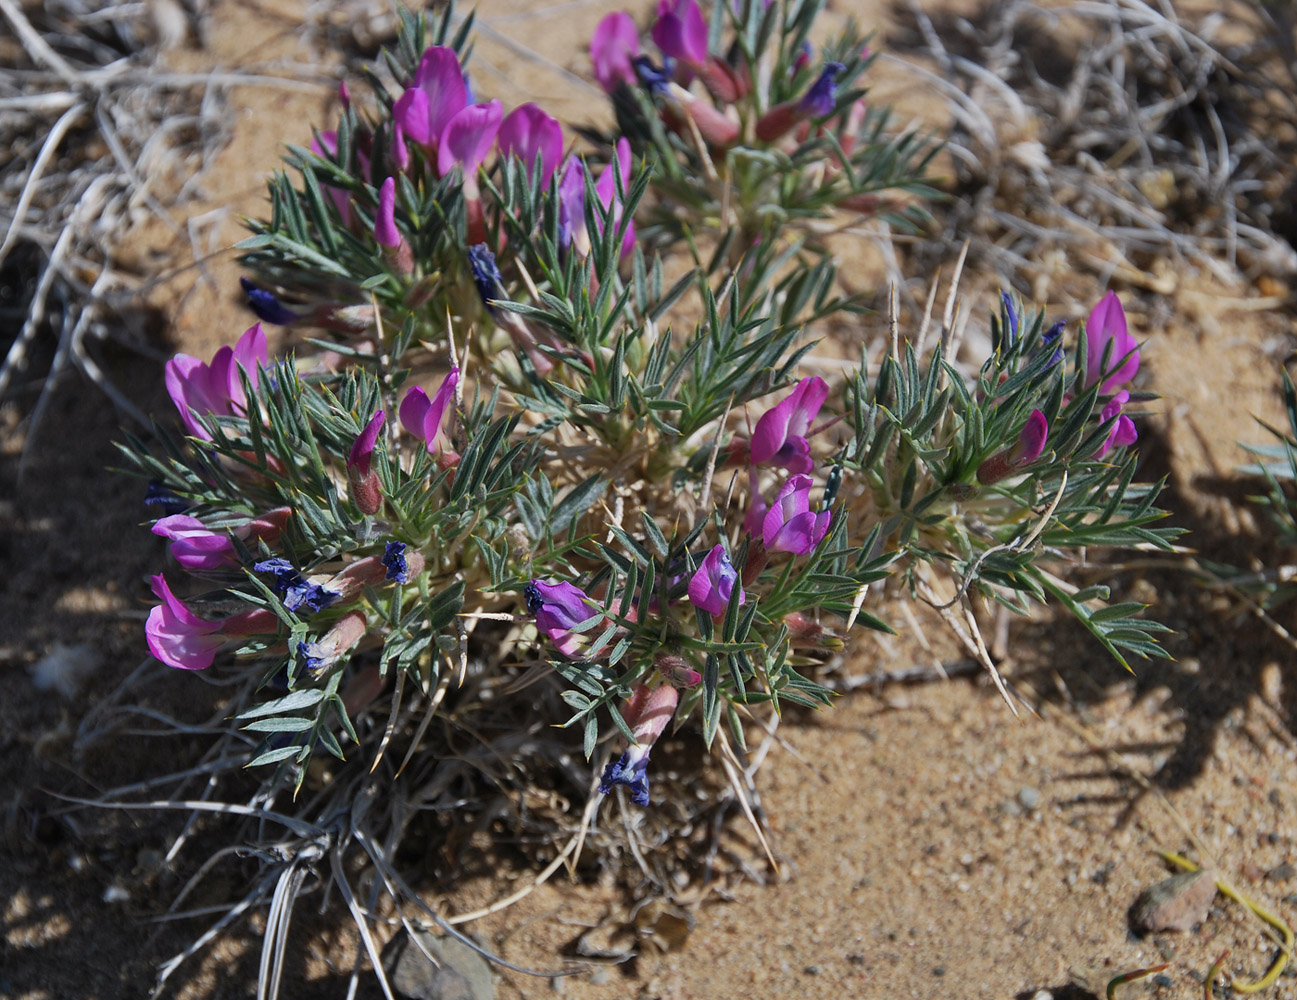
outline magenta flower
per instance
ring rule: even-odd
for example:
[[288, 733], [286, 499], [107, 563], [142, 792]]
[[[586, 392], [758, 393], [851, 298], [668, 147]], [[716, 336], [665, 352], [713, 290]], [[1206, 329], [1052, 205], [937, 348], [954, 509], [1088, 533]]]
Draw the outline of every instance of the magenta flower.
[[621, 85], [634, 85], [637, 78], [631, 61], [640, 53], [639, 36], [633, 19], [628, 12], [619, 11], [607, 15], [598, 23], [591, 41], [590, 52], [595, 78], [606, 92], [612, 93]]
[[384, 257], [403, 275], [410, 275], [414, 269], [413, 253], [396, 224], [395, 215], [395, 180], [391, 177], [387, 177], [380, 188], [377, 213], [375, 217], [374, 232], [375, 238], [382, 249]]
[[601, 794], [609, 794], [616, 785], [628, 786], [632, 793], [632, 801], [641, 806], [648, 806], [650, 802], [647, 768], [651, 748], [664, 731], [676, 711], [679, 695], [675, 687], [668, 685], [651, 688], [641, 683], [635, 689], [623, 712], [623, 717], [631, 731], [635, 741], [618, 759], [609, 763], [605, 769], [598, 789]]
[[153, 534], [170, 539], [169, 552], [185, 570], [198, 573], [207, 572], [237, 564], [237, 559], [232, 541], [228, 532], [211, 530], [198, 518], [182, 514], [177, 514], [159, 519], [151, 528]]
[[348, 470], [354, 469], [362, 476], [368, 475], [371, 470], [372, 455], [385, 420], [385, 412], [380, 409], [371, 418], [362, 432], [358, 435], [349, 452], [347, 463]]
[[173, 594], [162, 574], [152, 577], [152, 590], [164, 603], [151, 609], [146, 624], [146, 638], [151, 653], [160, 661], [171, 667], [190, 670], [203, 669], [211, 665], [217, 651], [230, 636], [274, 633], [277, 629], [277, 617], [269, 609], [259, 608], [220, 621], [210, 621], [195, 614]]
[[1040, 410], [1034, 409], [1030, 415], [1009, 455], [1009, 462], [1015, 466], [1029, 465], [1035, 462], [1044, 451], [1049, 429], [1048, 420]]
[[785, 399], [761, 416], [754, 430], [751, 445], [751, 461], [755, 464], [771, 463], [797, 474], [809, 473], [814, 467], [806, 434], [828, 395], [828, 384], [819, 376], [804, 378]]
[[401, 233], [395, 222], [395, 179], [389, 176], [383, 183], [380, 189], [377, 213], [375, 219], [374, 232], [377, 242], [386, 250], [395, 251], [399, 249], [403, 241]]
[[659, 0], [658, 15], [651, 32], [654, 42], [665, 56], [677, 60], [694, 69], [702, 67], [708, 60], [708, 26], [695, 0]]
[[1087, 340], [1087, 387], [1098, 383], [1103, 375], [1104, 354], [1111, 346], [1107, 364], [1116, 366], [1103, 380], [1100, 390], [1101, 394], [1109, 394], [1135, 377], [1140, 363], [1140, 352], [1135, 338], [1129, 333], [1124, 309], [1115, 293], [1110, 290], [1092, 310], [1085, 328]]
[[393, 109], [395, 128], [394, 145], [403, 145], [403, 138], [408, 137], [430, 151], [435, 151], [450, 120], [468, 104], [468, 91], [458, 57], [452, 48], [433, 46], [425, 50], [411, 85], [396, 102]]
[[247, 400], [239, 374], [241, 367], [254, 388], [258, 385], [259, 367], [267, 365], [267, 349], [265, 335], [259, 322], [247, 330], [232, 348], [228, 345], [219, 349], [209, 364], [184, 354], [177, 355], [165, 365], [165, 385], [191, 436], [211, 441], [211, 435], [201, 422], [200, 415], [245, 415]]
[[565, 250], [575, 244], [580, 253], [589, 254], [589, 244], [584, 207], [585, 203], [585, 169], [583, 160], [572, 154], [566, 162], [558, 191], [559, 235], [560, 245]]
[[[591, 246], [585, 215], [585, 166], [578, 157], [569, 156], [559, 186], [559, 221], [560, 243], [564, 248], [573, 247], [583, 256], [589, 254]], [[595, 184], [595, 191], [603, 207], [611, 212], [613, 225], [622, 226], [623, 208], [617, 193], [617, 176], [620, 175], [622, 190], [629, 189], [632, 158], [629, 144], [625, 138], [620, 138], [616, 146], [615, 157], [604, 169]], [[622, 236], [621, 256], [626, 257], [633, 251], [635, 240], [634, 220], [626, 219]], [[597, 221], [602, 233], [603, 220]]]
[[454, 396], [460, 372], [456, 366], [446, 376], [434, 396], [430, 399], [422, 388], [417, 386], [410, 389], [399, 407], [399, 416], [402, 426], [418, 439], [424, 442], [430, 454], [440, 451], [437, 442], [446, 412]]
[[635, 231], [633, 219], [626, 219], [623, 224], [623, 206], [617, 195], [617, 177], [620, 176], [622, 191], [629, 190], [632, 157], [628, 141], [623, 136], [617, 143], [614, 158], [603, 171], [595, 185], [595, 190], [604, 208], [611, 210], [611, 219], [614, 225], [620, 227], [624, 225], [622, 239], [621, 256], [626, 257], [633, 251], [635, 240]]
[[551, 584], [533, 578], [523, 591], [527, 608], [535, 617], [538, 630], [552, 641], [563, 655], [570, 658], [577, 656], [583, 644], [582, 634], [573, 633], [571, 629], [593, 617], [600, 608], [579, 588], [567, 581]]
[[[724, 614], [738, 579], [738, 574], [722, 545], [717, 544], [708, 554], [690, 579], [688, 593], [691, 603], [717, 617]], [[738, 604], [745, 604], [746, 597], [742, 585], [738, 583], [739, 589]]]
[[535, 104], [529, 102], [514, 109], [501, 123], [498, 134], [498, 144], [502, 156], [516, 156], [521, 160], [530, 178], [533, 174], [539, 157], [541, 167], [540, 183], [547, 188], [562, 156], [563, 142], [562, 129], [558, 121], [543, 111]]
[[376, 513], [382, 504], [382, 495], [377, 473], [371, 470], [372, 455], [385, 420], [385, 413], [381, 409], [376, 412], [356, 439], [349, 453], [346, 465], [351, 497], [363, 514], [370, 515]]
[[457, 166], [461, 169], [467, 186], [470, 181], [476, 188], [475, 175], [494, 143], [502, 122], [502, 105], [498, 99], [485, 104], [469, 105], [457, 112], [447, 123], [441, 134], [437, 152], [437, 168], [439, 176], [444, 176]]
[[1121, 411], [1130, 398], [1129, 393], [1125, 390], [1120, 390], [1107, 402], [1100, 414], [1101, 423], [1112, 421], [1105, 440], [1093, 456], [1096, 460], [1101, 459], [1115, 446], [1128, 446], [1136, 442], [1138, 435], [1132, 420]]
[[762, 537], [765, 548], [770, 551], [780, 551], [801, 555], [811, 552], [826, 535], [831, 519], [831, 512], [827, 510], [816, 513], [810, 510], [810, 490], [813, 480], [807, 475], [793, 475], [781, 488], [763, 521]]
[[1032, 464], [1043, 454], [1048, 436], [1049, 428], [1047, 419], [1041, 411], [1033, 409], [1013, 446], [988, 458], [979, 467], [976, 474], [978, 481], [985, 485], [991, 485], [1013, 474], [1016, 469]]

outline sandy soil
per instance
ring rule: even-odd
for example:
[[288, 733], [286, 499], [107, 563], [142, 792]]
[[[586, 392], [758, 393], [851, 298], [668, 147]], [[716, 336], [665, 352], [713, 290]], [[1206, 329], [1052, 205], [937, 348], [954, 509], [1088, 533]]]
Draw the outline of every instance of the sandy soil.
[[[1182, 569], [1152, 563], [1092, 572], [1156, 611], [1178, 634], [1167, 643], [1176, 660], [1123, 671], [1072, 625], [1043, 618], [1016, 629], [1006, 673], [1041, 714], [1015, 719], [982, 678], [858, 689], [828, 713], [790, 716], [757, 781], [779, 864], [771, 871], [741, 818], [732, 817], [726, 845], [763, 879], [681, 883], [690, 930], [623, 965], [598, 964], [554, 983], [503, 971], [497, 995], [597, 997], [912, 997], [1101, 996], [1107, 979], [1122, 971], [1169, 961], [1164, 977], [1125, 987], [1122, 995], [1201, 996], [1201, 977], [1226, 948], [1234, 975], [1259, 978], [1275, 953], [1257, 921], [1221, 897], [1199, 932], [1135, 939], [1125, 913], [1141, 888], [1165, 875], [1154, 849], [1189, 851], [1191, 830], [1238, 889], [1292, 920], [1297, 911], [1297, 745], [1297, 656], [1232, 598], [1202, 589]], [[165, 819], [67, 809], [55, 795], [88, 795], [154, 771], [160, 753], [192, 754], [201, 736], [167, 744], [120, 734], [88, 760], [68, 752], [78, 721], [142, 661], [147, 579], [162, 551], [145, 529], [138, 484], [108, 471], [118, 421], [105, 401], [75, 376], [67, 379], [17, 481], [25, 392], [0, 410], [6, 435], [1, 461], [0, 550], [6, 562], [0, 629], [0, 789], [5, 837], [0, 846], [0, 996], [105, 998], [146, 995], [157, 963], [189, 943], [199, 926], [149, 922], [179, 885], [177, 873], [157, 873]], [[1145, 348], [1146, 387], [1164, 396], [1141, 431], [1146, 476], [1169, 478], [1164, 505], [1208, 558], [1242, 564], [1274, 555], [1270, 528], [1240, 505], [1249, 490], [1232, 472], [1246, 458], [1236, 442], [1262, 440], [1255, 418], [1281, 423], [1276, 363], [1295, 343], [1293, 313], [1250, 310], [1254, 289], [1217, 287], [1186, 273], [1168, 300], [1121, 288]], [[154, 413], [167, 415], [159, 358], [175, 349], [206, 356], [251, 324], [236, 298], [237, 271], [228, 253], [192, 266], [194, 247], [156, 221], [142, 225], [122, 252], [146, 279], [164, 274], [135, 320], [154, 335], [155, 358], [103, 347], [114, 380]], [[474, 84], [509, 103], [536, 97], [566, 121], [584, 121], [601, 109], [580, 50], [608, 4], [563, 4], [540, 16], [523, 0], [481, 4]], [[243, 86], [228, 93], [235, 138], [200, 182], [202, 197], [179, 210], [192, 219], [228, 206], [204, 239], [223, 247], [240, 238], [238, 214], [256, 214], [281, 141], [304, 141], [308, 123], [326, 121], [332, 96]], [[605, 941], [637, 903], [635, 890], [556, 879], [469, 929], [507, 961], [538, 970], [570, 969], [578, 940]], [[303, 61], [300, 5], [217, 2], [200, 47], [170, 53], [177, 69]], [[316, 917], [299, 908], [285, 996], [342, 996], [356, 949], [345, 912]], [[178, 976], [183, 997], [242, 996], [254, 989], [259, 942], [243, 928], [222, 939]], [[462, 862], [469, 878], [432, 889], [460, 913], [488, 904], [533, 878], [514, 861], [485, 851]], [[93, 644], [104, 664], [76, 699], [35, 691], [28, 668], [56, 642]], [[960, 656], [936, 627], [891, 641], [865, 640], [846, 674], [892, 671]], [[153, 707], [182, 712], [195, 700], [194, 681], [157, 666]], [[1297, 997], [1297, 982], [1286, 974], [1267, 996]]]

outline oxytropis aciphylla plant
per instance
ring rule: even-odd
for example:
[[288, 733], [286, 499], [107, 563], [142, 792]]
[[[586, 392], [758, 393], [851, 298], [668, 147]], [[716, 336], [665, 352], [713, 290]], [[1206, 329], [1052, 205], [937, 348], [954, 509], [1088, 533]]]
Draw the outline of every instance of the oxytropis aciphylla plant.
[[[590, 756], [609, 717], [628, 744], [603, 774], [602, 788], [629, 785], [637, 802], [647, 798], [647, 752], [669, 723], [698, 715], [705, 740], [743, 741], [745, 718], [767, 706], [829, 702], [812, 670], [839, 651], [851, 626], [887, 628], [865, 605], [872, 586], [892, 577], [914, 596], [949, 607], [979, 596], [1019, 610], [1054, 595], [1116, 655], [1160, 653], [1135, 605], [1102, 606], [1104, 588], [1078, 590], [1053, 573], [1084, 547], [1168, 546], [1151, 490], [1135, 487], [1128, 385], [1140, 363], [1119, 302], [1110, 294], [1096, 308], [1068, 364], [1061, 331], [1007, 298], [993, 329], [995, 351], [971, 386], [946, 361], [894, 345], [874, 378], [865, 363], [841, 384], [804, 372], [803, 316], [828, 312], [826, 265], [764, 257], [711, 281], [691, 273], [664, 290], [662, 267], [639, 248], [632, 215], [649, 179], [622, 141], [600, 172], [558, 162], [550, 118], [473, 101], [444, 18], [430, 46], [422, 20], [409, 18], [390, 66], [397, 88], [379, 86], [374, 113], [347, 102], [337, 134], [317, 137], [326, 157], [294, 150], [301, 188], [281, 176], [271, 186], [272, 216], [249, 245], [250, 300], [265, 319], [351, 331], [334, 366], [303, 376], [292, 359], [271, 364], [259, 325], [207, 362], [180, 355], [167, 366], [167, 385], [188, 435], [156, 457], [134, 438], [122, 450], [155, 484], [149, 497], [164, 513], [154, 526], [183, 572], [158, 575], [146, 633], [153, 654], [174, 668], [205, 669], [225, 650], [257, 663], [258, 693], [238, 724], [264, 737], [252, 760], [298, 770], [320, 747], [339, 757], [355, 716], [383, 691], [392, 691], [391, 727], [402, 717], [401, 681], [427, 692], [466, 665], [469, 633], [484, 621], [512, 619], [517, 651], [547, 650]], [[663, 328], [674, 303], [696, 286], [703, 318], [689, 329]], [[448, 343], [446, 373], [411, 385], [415, 360]], [[714, 49], [692, 44], [689, 69], [703, 81], [724, 75]], [[483, 336], [455, 351], [460, 324], [477, 326]], [[688, 39], [688, 5], [664, 6]], [[317, 303], [312, 313], [271, 289]]]
[[732, 267], [745, 253], [782, 253], [791, 242], [808, 238], [810, 248], [818, 248], [816, 223], [841, 210], [852, 220], [878, 214], [907, 229], [926, 218], [921, 203], [934, 194], [925, 173], [936, 147], [918, 134], [886, 135], [889, 112], [867, 104], [862, 82], [874, 55], [853, 24], [818, 49], [810, 41], [813, 26], [826, 7], [825, 0], [791, 3], [756, 0], [658, 0], [654, 19], [643, 37], [629, 12], [615, 12], [601, 20], [590, 43], [595, 78], [612, 98], [620, 132], [655, 166], [646, 238], [667, 242], [728, 233], [725, 258]]

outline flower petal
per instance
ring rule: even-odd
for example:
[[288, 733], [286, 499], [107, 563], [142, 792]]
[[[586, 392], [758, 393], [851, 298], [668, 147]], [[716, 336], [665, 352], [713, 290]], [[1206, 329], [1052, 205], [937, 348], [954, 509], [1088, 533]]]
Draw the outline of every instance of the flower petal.
[[606, 92], [611, 93], [621, 84], [635, 85], [636, 77], [632, 64], [633, 58], [641, 53], [638, 32], [632, 16], [623, 10], [606, 15], [597, 26], [591, 39], [590, 52], [594, 74], [599, 84]]
[[440, 134], [437, 155], [438, 175], [445, 176], [458, 165], [466, 177], [475, 174], [493, 145], [501, 124], [502, 104], [498, 99], [485, 104], [471, 105], [457, 112], [446, 124]]
[[503, 121], [498, 132], [498, 143], [502, 157], [512, 155], [521, 159], [530, 177], [533, 172], [539, 156], [541, 167], [540, 183], [544, 188], [548, 186], [562, 156], [563, 138], [560, 123], [531, 102], [516, 107]]

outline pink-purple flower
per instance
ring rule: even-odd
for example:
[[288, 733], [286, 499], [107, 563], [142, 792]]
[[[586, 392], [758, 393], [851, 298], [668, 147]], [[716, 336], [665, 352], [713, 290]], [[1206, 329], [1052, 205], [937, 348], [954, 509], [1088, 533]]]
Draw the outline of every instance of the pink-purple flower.
[[499, 128], [497, 140], [501, 156], [518, 156], [531, 179], [539, 161], [540, 167], [540, 185], [547, 188], [562, 158], [563, 142], [562, 129], [558, 121], [539, 108], [536, 104], [529, 102], [516, 108], [505, 117]]
[[625, 138], [620, 138], [616, 145], [614, 158], [603, 171], [595, 185], [595, 190], [603, 207], [611, 211], [611, 223], [622, 231], [621, 256], [626, 257], [633, 251], [635, 240], [635, 229], [633, 220], [629, 218], [623, 219], [623, 205], [618, 193], [618, 177], [622, 192], [630, 188], [632, 156], [629, 144]]
[[446, 125], [441, 135], [437, 153], [437, 168], [439, 175], [444, 176], [457, 166], [462, 170], [466, 188], [471, 188], [471, 196], [476, 197], [476, 173], [494, 144], [502, 123], [502, 105], [498, 99], [484, 104], [470, 105], [457, 112]]
[[813, 551], [827, 534], [832, 513], [827, 510], [816, 513], [811, 511], [810, 498], [812, 479], [805, 475], [794, 475], [784, 484], [764, 518], [762, 528], [762, 542], [768, 551], [780, 551], [803, 555]]
[[746, 596], [738, 579], [738, 573], [728, 556], [723, 545], [717, 544], [708, 554], [690, 579], [688, 593], [691, 603], [716, 617], [725, 613], [736, 584], [739, 590], [738, 603], [745, 604]]
[[1009, 461], [1013, 466], [1024, 466], [1034, 463], [1043, 454], [1049, 431], [1049, 422], [1041, 410], [1033, 409], [1020, 433], [1017, 441], [1010, 450]]
[[657, 17], [651, 32], [654, 42], [665, 56], [679, 61], [692, 68], [696, 69], [704, 65], [708, 58], [708, 26], [695, 0], [659, 0]]
[[1094, 455], [1094, 459], [1101, 459], [1114, 447], [1134, 444], [1138, 436], [1132, 420], [1122, 412], [1125, 404], [1129, 402], [1130, 396], [1126, 390], [1120, 390], [1106, 403], [1100, 415], [1101, 424], [1111, 421], [1106, 438]]
[[257, 518], [244, 521], [224, 530], [214, 530], [206, 526], [200, 519], [183, 514], [176, 514], [161, 518], [152, 527], [153, 534], [170, 539], [169, 552], [185, 570], [196, 573], [209, 572], [237, 564], [237, 558], [231, 538], [232, 534], [243, 540], [254, 539], [273, 541], [278, 538], [291, 514], [291, 508], [281, 506]]
[[438, 436], [443, 424], [446, 412], [454, 396], [460, 373], [457, 367], [451, 370], [442, 382], [435, 395], [430, 399], [425, 390], [418, 386], [411, 388], [400, 405], [399, 416], [402, 426], [418, 439], [424, 442], [428, 451], [435, 454], [439, 452]]
[[641, 52], [638, 34], [633, 18], [628, 12], [618, 11], [607, 15], [597, 25], [591, 41], [590, 52], [595, 78], [606, 92], [611, 93], [621, 85], [635, 85], [636, 76], [632, 61]]
[[433, 46], [425, 50], [410, 87], [396, 101], [393, 110], [395, 126], [394, 146], [403, 146], [404, 138], [412, 139], [431, 152], [435, 152], [440, 144], [443, 132], [451, 119], [468, 104], [468, 93], [458, 56], [451, 47]]
[[[1110, 290], [1093, 309], [1086, 324], [1087, 350], [1087, 387], [1103, 381], [1099, 391], [1105, 395], [1112, 393], [1135, 377], [1140, 365], [1140, 351], [1134, 336], [1129, 333], [1124, 309], [1115, 293]], [[1111, 370], [1104, 376], [1105, 352], [1108, 356], [1106, 363]]]
[[[566, 163], [559, 187], [559, 220], [560, 242], [563, 247], [574, 247], [582, 256], [590, 254], [591, 243], [586, 223], [585, 206], [585, 166], [579, 158], [571, 156]], [[621, 256], [627, 256], [634, 250], [635, 230], [633, 219], [623, 219], [623, 205], [617, 194], [617, 179], [619, 175], [623, 192], [629, 188], [632, 156], [628, 141], [622, 137], [616, 144], [614, 158], [604, 169], [595, 184], [595, 191], [603, 208], [610, 211], [612, 223], [622, 232]], [[604, 224], [596, 212], [601, 233]]]
[[202, 415], [245, 415], [247, 400], [238, 370], [243, 370], [253, 388], [258, 387], [259, 367], [267, 364], [267, 348], [265, 335], [259, 322], [247, 330], [233, 347], [223, 345], [208, 364], [183, 353], [176, 356], [165, 365], [165, 385], [191, 436], [211, 441], [211, 435], [200, 419]]
[[349, 453], [346, 464], [351, 497], [363, 514], [370, 515], [376, 513], [382, 504], [381, 489], [377, 474], [371, 469], [372, 457], [380, 433], [385, 421], [385, 412], [379, 409], [354, 441]]
[[1039, 409], [1032, 411], [1013, 445], [985, 460], [978, 469], [976, 474], [978, 481], [985, 485], [991, 485], [1014, 474], [1016, 470], [1036, 462], [1044, 452], [1049, 432], [1048, 420]]
[[218, 621], [205, 619], [194, 613], [173, 594], [162, 574], [152, 577], [152, 592], [164, 602], [150, 610], [146, 624], [146, 638], [151, 653], [164, 664], [178, 669], [197, 670], [210, 666], [219, 648], [231, 637], [240, 635], [269, 634], [276, 632], [278, 619], [269, 609], [260, 608]]
[[151, 528], [153, 534], [170, 539], [169, 551], [182, 567], [191, 572], [203, 573], [238, 564], [235, 550], [229, 533], [210, 530], [200, 519], [183, 514], [176, 514], [158, 520]]
[[600, 609], [581, 589], [566, 581], [552, 584], [535, 578], [525, 586], [524, 597], [528, 609], [534, 616], [538, 630], [553, 642], [563, 655], [570, 658], [578, 655], [583, 644], [582, 636], [570, 630], [593, 617]]
[[821, 377], [814, 376], [803, 379], [784, 400], [762, 415], [753, 432], [750, 455], [754, 464], [770, 463], [797, 474], [809, 473], [814, 467], [806, 434], [828, 395], [828, 385]]

